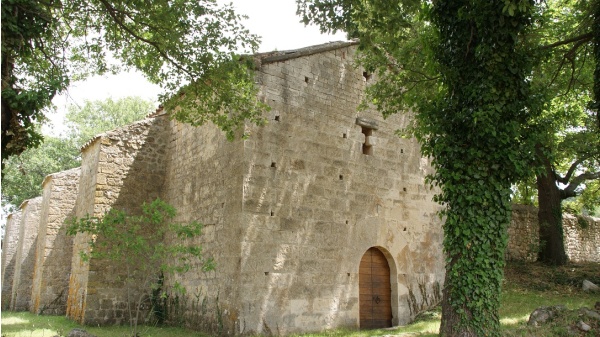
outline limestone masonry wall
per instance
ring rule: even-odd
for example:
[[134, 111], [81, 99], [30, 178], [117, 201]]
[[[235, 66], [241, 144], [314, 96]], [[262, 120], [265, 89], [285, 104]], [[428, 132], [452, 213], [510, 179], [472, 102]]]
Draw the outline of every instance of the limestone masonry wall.
[[[565, 251], [568, 257], [571, 262], [600, 262], [600, 223], [600, 219], [584, 216], [574, 216], [570, 214], [563, 214], [563, 226]], [[507, 251], [507, 259], [516, 260], [536, 261], [539, 244], [539, 236], [538, 209], [532, 206], [518, 205], [513, 205], [512, 221], [508, 229], [509, 237]]]
[[[245, 281], [239, 276], [239, 268], [241, 252], [240, 241], [242, 222], [242, 179], [245, 167], [242, 154], [243, 144], [240, 140], [233, 142], [227, 141], [222, 132], [212, 125], [193, 127], [171, 120], [166, 177], [163, 199], [176, 208], [179, 214], [174, 221], [185, 223], [196, 221], [204, 224], [203, 233], [194, 243], [202, 247], [205, 256], [214, 258], [217, 266], [216, 270], [207, 273], [202, 272], [198, 260], [196, 267], [186, 274], [179, 276], [166, 275], [165, 285], [171, 286], [177, 281], [187, 289], [187, 295], [177, 304], [183, 308], [173, 308], [169, 310], [182, 309], [188, 325], [202, 330], [233, 332], [233, 324], [238, 316], [238, 300], [240, 283]], [[171, 294], [171, 300], [178, 294]], [[177, 319], [183, 318], [177, 315]]]
[[[139, 214], [141, 203], [152, 201], [160, 195], [164, 179], [165, 165], [163, 161], [166, 151], [166, 117], [150, 118], [98, 136], [84, 151], [84, 161], [82, 165], [82, 174], [76, 213], [79, 218], [88, 214], [98, 217], [111, 209], [123, 210], [130, 214]], [[75, 239], [72, 269], [71, 286], [78, 290], [69, 296], [70, 316], [86, 324], [96, 324], [125, 323], [128, 318], [126, 305], [127, 291], [124, 286], [125, 268], [120, 268], [117, 263], [92, 259], [87, 264], [79, 260], [79, 251], [86, 248], [88, 238], [82, 234], [78, 234]]]
[[17, 247], [15, 272], [13, 282], [10, 309], [16, 311], [24, 311], [29, 310], [31, 303], [31, 294], [33, 273], [35, 262], [35, 256], [36, 242], [39, 226], [42, 197], [26, 200], [21, 206], [21, 222], [19, 232], [19, 243]]
[[46, 314], [62, 315], [66, 314], [66, 306], [73, 248], [73, 237], [67, 235], [65, 220], [75, 215], [75, 205], [78, 189], [78, 184], [81, 172], [80, 167], [47, 176], [42, 185], [43, 189], [43, 198], [37, 242], [36, 257], [32, 291], [32, 304], [31, 311], [38, 314], [48, 313]]
[[563, 217], [563, 226], [565, 241], [565, 249], [570, 261], [575, 262], [600, 262], [600, 218], [585, 217], [581, 216], [577, 217], [566, 213]]
[[506, 259], [511, 260], [536, 261], [539, 242], [539, 230], [537, 216], [537, 208], [525, 205], [513, 205], [511, 222], [508, 228], [508, 242], [506, 252]]
[[2, 286], [1, 295], [1, 310], [9, 310], [12, 296], [12, 290], [16, 261], [16, 255], [19, 239], [19, 234], [21, 219], [21, 215], [20, 211], [8, 214], [5, 229], [5, 233], [2, 244], [2, 254], [1, 267], [2, 273], [1, 282]]
[[[73, 239], [73, 246], [71, 268], [71, 273], [69, 281], [66, 316], [80, 323], [84, 321], [85, 312], [89, 270], [89, 262], [81, 260], [80, 252], [89, 252], [88, 243], [90, 238], [88, 235], [78, 234]], [[98, 162], [100, 150], [100, 139], [96, 139], [82, 149], [81, 157], [82, 155], [81, 171], [75, 208], [75, 214], [77, 218], [82, 218], [88, 215], [95, 216], [94, 207], [94, 201], [96, 194], [96, 181]]]
[[350, 46], [320, 53], [316, 56], [306, 56], [271, 62], [265, 57], [259, 76], [264, 99], [272, 108], [267, 127], [251, 127], [251, 137], [244, 141], [243, 212], [241, 240], [240, 295], [237, 333], [288, 333], [338, 327], [359, 328], [359, 264], [364, 253], [371, 247], [376, 247], [386, 255], [391, 271], [393, 325], [407, 323], [421, 310], [438, 302], [443, 278], [442, 229], [435, 212], [440, 208], [431, 201], [433, 193], [425, 184], [424, 177], [431, 169], [429, 159], [421, 157], [417, 141], [398, 138], [393, 132], [406, 125], [410, 116], [400, 113], [385, 120], [373, 109], [357, 112], [365, 87], [373, 78], [353, 65], [355, 47]]

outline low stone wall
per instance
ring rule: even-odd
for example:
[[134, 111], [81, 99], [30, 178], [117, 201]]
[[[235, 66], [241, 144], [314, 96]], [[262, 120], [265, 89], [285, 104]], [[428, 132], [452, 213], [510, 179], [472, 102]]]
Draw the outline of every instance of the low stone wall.
[[25, 201], [21, 206], [21, 211], [22, 215], [19, 233], [19, 243], [17, 247], [16, 258], [15, 272], [13, 280], [11, 304], [10, 309], [14, 311], [25, 311], [29, 309], [31, 302], [31, 292], [34, 266], [35, 264], [35, 252], [40, 216], [42, 197], [39, 197]]
[[[600, 218], [595, 218], [583, 216], [575, 216], [568, 214], [563, 214], [563, 223], [565, 251], [570, 261], [575, 262], [600, 262]], [[511, 223], [508, 229], [509, 238], [506, 256], [508, 260], [515, 260], [536, 261], [539, 248], [539, 234], [538, 209], [532, 206], [518, 205], [513, 205], [513, 210]]]
[[506, 254], [507, 261], [508, 260], [536, 261], [539, 243], [539, 227], [537, 217], [537, 208], [525, 205], [513, 205], [511, 222], [508, 228], [508, 244]]
[[600, 262], [600, 218], [596, 218], [577, 216], [578, 217], [568, 214], [563, 217], [563, 226], [565, 238], [565, 249], [571, 262]]
[[2, 274], [1, 282], [2, 286], [1, 297], [1, 310], [9, 310], [12, 296], [12, 290], [14, 274], [16, 263], [16, 255], [19, 238], [19, 232], [21, 221], [21, 212], [16, 212], [8, 215], [6, 225], [4, 238], [2, 244], [2, 258], [1, 262]]
[[32, 305], [30, 309], [33, 313], [44, 314], [64, 315], [66, 311], [67, 290], [71, 268], [73, 237], [66, 234], [66, 227], [65, 220], [69, 217], [74, 216], [74, 211], [80, 173], [80, 168], [77, 168], [47, 176], [42, 185], [43, 189], [43, 197], [36, 252], [36, 261], [34, 273], [32, 293]]

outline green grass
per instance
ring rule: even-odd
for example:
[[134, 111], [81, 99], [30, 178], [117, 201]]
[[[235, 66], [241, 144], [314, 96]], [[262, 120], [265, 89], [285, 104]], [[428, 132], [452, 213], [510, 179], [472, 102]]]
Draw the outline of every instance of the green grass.
[[[593, 276], [600, 277], [600, 264], [589, 264], [582, 266], [570, 266], [558, 268], [550, 268], [537, 264], [523, 264], [515, 263], [508, 266], [505, 272], [506, 278], [502, 295], [500, 312], [503, 336], [511, 337], [524, 336], [567, 336], [566, 328], [576, 323], [581, 319], [576, 311], [569, 312], [565, 317], [556, 320], [546, 326], [535, 328], [526, 325], [531, 312], [541, 306], [564, 305], [572, 311], [583, 307], [594, 308], [595, 303], [600, 300], [600, 295], [590, 295], [579, 290], [583, 277], [598, 282]], [[83, 327], [61, 316], [39, 316], [25, 312], [2, 312], [1, 325], [2, 337], [51, 337], [57, 335], [64, 336], [74, 328], [81, 328], [99, 337], [129, 337], [129, 326], [113, 327]], [[361, 331], [345, 330], [341, 329], [316, 333], [290, 335], [294, 337], [333, 337], [410, 336], [424, 337], [437, 336], [441, 316], [439, 308], [421, 314], [411, 325], [388, 329]], [[207, 337], [208, 335], [180, 328], [170, 327], [148, 327], [144, 326], [139, 328], [141, 337]], [[588, 322], [593, 325], [595, 331], [580, 336], [593, 336], [600, 331], [600, 322]]]
[[[130, 328], [126, 326], [94, 327], [90, 326], [82, 326], [70, 320], [63, 316], [41, 316], [26, 312], [2, 312], [1, 323], [1, 329], [2, 337], [51, 337], [56, 335], [65, 336], [74, 328], [80, 328], [85, 330], [90, 333], [99, 337], [130, 337]], [[175, 327], [161, 327], [143, 326], [138, 328], [140, 337], [208, 337], [208, 335], [198, 332]]]

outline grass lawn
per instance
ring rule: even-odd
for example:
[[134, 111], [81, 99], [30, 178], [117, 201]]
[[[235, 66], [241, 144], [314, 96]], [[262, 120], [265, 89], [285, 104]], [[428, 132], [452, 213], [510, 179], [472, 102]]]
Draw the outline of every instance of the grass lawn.
[[[530, 313], [538, 307], [562, 304], [572, 311], [583, 307], [594, 308], [595, 303], [600, 301], [600, 294], [590, 295], [580, 290], [582, 280], [587, 279], [600, 285], [600, 264], [571, 265], [557, 268], [548, 268], [536, 263], [509, 263], [505, 271], [505, 279], [500, 312], [503, 336], [540, 336], [567, 336], [567, 326], [576, 324], [581, 318], [576, 311], [570, 312], [563, 318], [557, 319], [547, 326], [535, 328], [526, 326]], [[125, 326], [117, 327], [83, 327], [63, 317], [51, 316], [39, 316], [24, 312], [2, 312], [1, 323], [1, 337], [40, 337], [65, 336], [72, 328], [81, 328], [99, 337], [129, 337], [129, 328]], [[414, 323], [406, 326], [380, 330], [359, 331], [335, 330], [311, 334], [291, 335], [297, 337], [322, 337], [326, 336], [337, 337], [347, 336], [353, 337], [390, 336], [436, 336], [439, 328], [440, 320], [440, 310], [438, 308], [420, 315]], [[209, 337], [205, 334], [175, 327], [140, 327], [140, 337]], [[587, 323], [595, 330], [579, 336], [600, 336], [600, 321], [592, 322], [588, 319]]]

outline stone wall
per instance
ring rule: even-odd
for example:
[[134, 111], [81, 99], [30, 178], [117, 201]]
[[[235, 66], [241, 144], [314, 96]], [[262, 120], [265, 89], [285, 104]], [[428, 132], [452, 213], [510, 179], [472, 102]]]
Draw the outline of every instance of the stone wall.
[[[240, 140], [233, 142], [227, 141], [222, 132], [212, 125], [195, 128], [172, 120], [168, 153], [168, 160], [163, 199], [177, 209], [178, 213], [175, 221], [182, 223], [197, 221], [204, 224], [203, 235], [195, 239], [193, 243], [202, 246], [204, 255], [214, 258], [217, 266], [214, 271], [203, 273], [198, 265], [185, 275], [167, 275], [166, 285], [170, 286], [179, 281], [187, 290], [187, 295], [176, 303], [171, 303], [170, 311], [184, 310], [186, 323], [190, 326], [207, 331], [233, 331], [233, 322], [236, 320], [240, 279], [239, 270], [241, 251], [239, 238], [242, 225], [242, 180], [244, 171], [243, 144]], [[171, 294], [170, 300], [174, 300], [178, 294]], [[182, 319], [181, 314], [175, 314], [175, 319]]]
[[[149, 118], [125, 127], [100, 135], [83, 148], [82, 173], [76, 209], [77, 218], [89, 215], [99, 217], [111, 209], [123, 210], [129, 214], [139, 214], [142, 203], [151, 201], [158, 197], [163, 186], [165, 166], [164, 159], [168, 142], [166, 138], [167, 119], [163, 116]], [[79, 233], [74, 240], [71, 280], [69, 284], [68, 315], [78, 321], [87, 324], [118, 324], [127, 322], [127, 308], [126, 304], [127, 290], [124, 286], [126, 270], [114, 262], [91, 259], [88, 263], [80, 260], [79, 252], [87, 249], [88, 236]]]
[[10, 309], [14, 311], [24, 311], [29, 310], [31, 303], [31, 296], [33, 273], [35, 265], [35, 257], [36, 241], [39, 227], [42, 196], [36, 198], [27, 200], [20, 206], [21, 210], [21, 222], [19, 232], [19, 243], [17, 247], [15, 272], [13, 282]]
[[[571, 262], [600, 262], [600, 223], [600, 219], [591, 217], [575, 216], [568, 214], [563, 214], [563, 224], [565, 251], [568, 257]], [[512, 221], [508, 229], [509, 237], [507, 251], [507, 259], [514, 260], [536, 261], [539, 244], [539, 236], [538, 209], [532, 206], [518, 205], [513, 205]]]
[[4, 236], [2, 243], [2, 254], [1, 267], [2, 273], [1, 282], [2, 286], [1, 295], [1, 310], [9, 310], [11, 302], [13, 281], [16, 263], [16, 255], [19, 239], [19, 232], [21, 221], [21, 213], [18, 211], [8, 215], [7, 218]]
[[75, 203], [77, 195], [79, 178], [81, 173], [79, 168], [69, 170], [47, 176], [42, 185], [43, 190], [42, 195], [43, 199], [38, 234], [35, 266], [32, 290], [32, 302], [31, 311], [38, 314], [47, 314], [62, 315], [66, 314], [66, 305], [73, 247], [73, 237], [67, 235], [65, 220], [75, 215]]
[[537, 208], [530, 206], [513, 204], [511, 222], [508, 228], [508, 241], [506, 253], [506, 258], [509, 260], [536, 261], [539, 243], [539, 230], [537, 218]]
[[593, 262], [600, 263], [600, 218], [595, 218], [583, 216], [574, 216], [566, 213], [563, 217], [563, 225], [565, 240], [565, 249], [570, 261], [575, 262]]
[[[80, 252], [89, 252], [88, 242], [90, 237], [84, 234], [77, 234], [73, 239], [73, 245], [71, 269], [71, 273], [69, 280], [66, 315], [77, 322], [83, 322], [85, 313], [89, 270], [89, 263], [81, 259]], [[81, 156], [82, 156], [81, 171], [75, 208], [75, 214], [77, 218], [82, 218], [88, 215], [94, 216], [94, 202], [96, 195], [96, 178], [98, 171], [98, 166], [100, 147], [100, 140], [96, 139], [82, 149]]]
[[[362, 255], [371, 247], [377, 247], [386, 254], [391, 271], [394, 324], [406, 323], [421, 310], [438, 302], [443, 279], [442, 234], [440, 222], [435, 214], [438, 208], [431, 200], [433, 193], [424, 183], [424, 175], [431, 171], [429, 160], [421, 157], [417, 141], [398, 138], [393, 132], [407, 123], [410, 117], [402, 113], [385, 120], [373, 109], [358, 114], [357, 109], [370, 76], [353, 66], [354, 47], [348, 44], [324, 50], [302, 51], [297, 56], [263, 55], [258, 73], [262, 99], [272, 107], [266, 127], [246, 126], [249, 139], [230, 143], [212, 126], [193, 128], [173, 121], [164, 198], [179, 210], [178, 222], [197, 220], [206, 224], [204, 236], [198, 240], [206, 254], [215, 258], [217, 267], [212, 273], [201, 273], [196, 269], [185, 275], [167, 280], [170, 285], [177, 281], [186, 287], [188, 294], [185, 300], [187, 324], [204, 328], [219, 328], [224, 334], [280, 334], [345, 326], [355, 328], [359, 326], [358, 269]], [[366, 142], [372, 146], [370, 154], [363, 154]]]
[[269, 125], [263, 128], [250, 128], [251, 137], [244, 142], [245, 165], [241, 243], [240, 294], [246, 294], [240, 299], [237, 332], [286, 333], [341, 327], [359, 328], [359, 310], [358, 267], [363, 254], [371, 247], [378, 247], [386, 256], [391, 270], [393, 324], [408, 323], [420, 311], [438, 302], [443, 277], [442, 230], [436, 214], [438, 207], [431, 199], [434, 194], [424, 182], [425, 175], [431, 172], [430, 160], [422, 157], [416, 140], [396, 137], [395, 131], [407, 125], [410, 115], [401, 113], [385, 119], [373, 109], [357, 112], [366, 86], [375, 78], [353, 65], [355, 46], [347, 46], [311, 54], [309, 49], [298, 52], [299, 57], [288, 54], [263, 57], [259, 78], [264, 99], [272, 108]]

